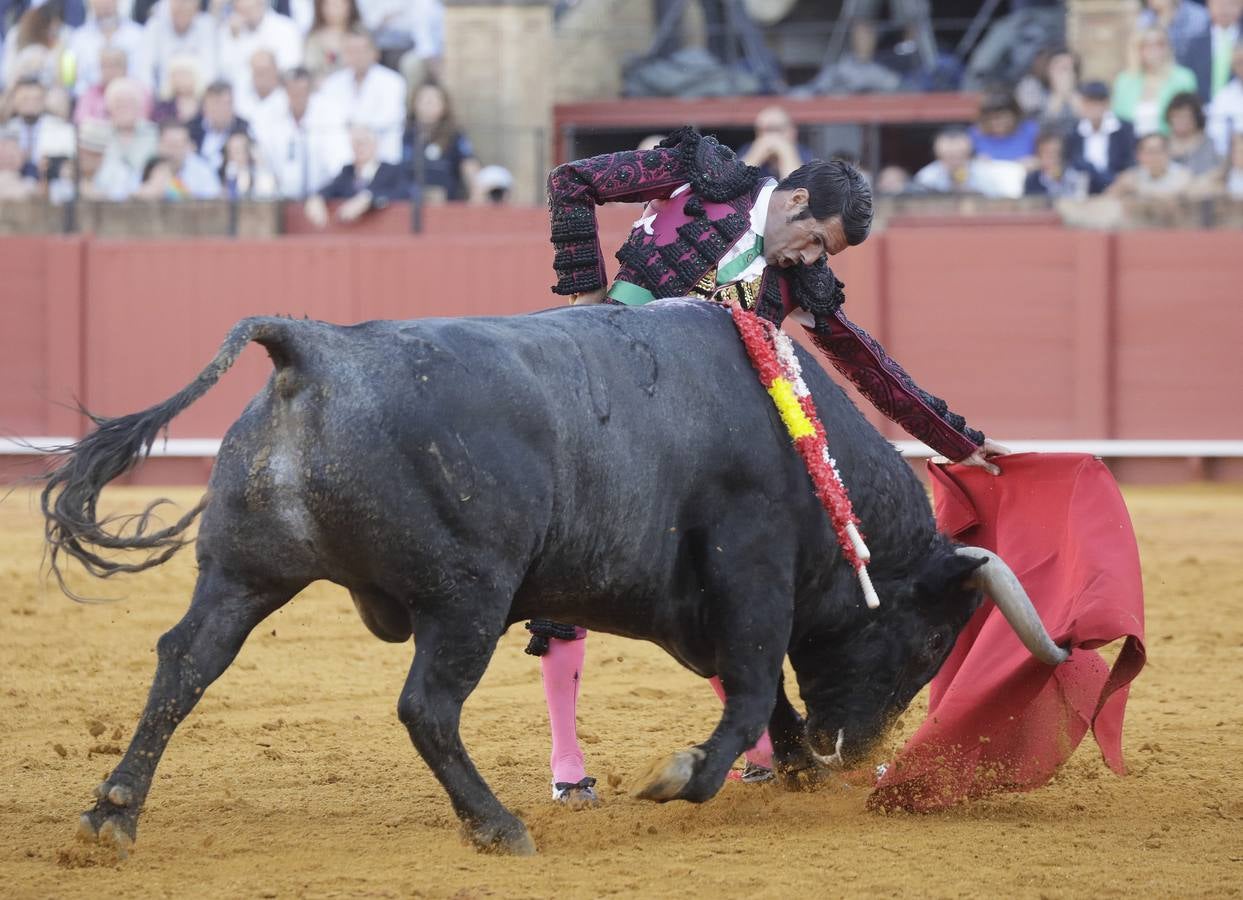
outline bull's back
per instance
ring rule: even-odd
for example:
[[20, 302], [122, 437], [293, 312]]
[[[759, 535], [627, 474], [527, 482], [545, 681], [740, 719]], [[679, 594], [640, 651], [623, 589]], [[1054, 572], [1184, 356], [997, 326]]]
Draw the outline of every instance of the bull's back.
[[[679, 545], [662, 536], [708, 525], [751, 497], [782, 498], [783, 527], [801, 530], [812, 540], [824, 539], [824, 520], [797, 457], [744, 352], [726, 309], [698, 301], [662, 301], [643, 308], [566, 308], [517, 317], [372, 322], [346, 327], [291, 321], [291, 342], [299, 346], [288, 371], [278, 371], [227, 437], [211, 489], [266, 515], [315, 555], [342, 570], [361, 557], [404, 559], [415, 547], [434, 561], [475, 551], [527, 562], [543, 571], [594, 572], [603, 583], [617, 573], [672, 571]], [[886, 442], [808, 357], [804, 369], [849, 486], [855, 470], [872, 480], [913, 478]], [[856, 485], [856, 505], [866, 511], [874, 500]], [[321, 575], [345, 582], [339, 570]]]

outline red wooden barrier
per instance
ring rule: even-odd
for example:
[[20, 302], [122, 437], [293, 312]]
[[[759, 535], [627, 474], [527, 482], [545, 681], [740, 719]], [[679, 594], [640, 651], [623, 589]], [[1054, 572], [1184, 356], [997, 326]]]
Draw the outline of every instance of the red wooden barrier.
[[[834, 268], [846, 283], [849, 315], [876, 335], [925, 387], [943, 396], [970, 421], [999, 438], [1243, 438], [1243, 357], [1236, 349], [1243, 322], [1238, 286], [1243, 280], [1237, 235], [1224, 232], [1101, 233], [1018, 225], [993, 227], [892, 228], [834, 260]], [[236, 319], [253, 314], [304, 315], [342, 323], [378, 318], [516, 313], [556, 305], [545, 211], [527, 209], [430, 211], [428, 232], [420, 236], [313, 236], [263, 241], [196, 240], [118, 241], [65, 238], [5, 239], [0, 247], [0, 436], [80, 434], [80, 417], [66, 406], [79, 396], [91, 410], [109, 415], [134, 411], [165, 398], [194, 378]], [[262, 351], [251, 347], [220, 385], [174, 423], [173, 437], [219, 437], [271, 371]], [[635, 214], [623, 208], [603, 215], [604, 247], [617, 246]], [[903, 435], [884, 422], [889, 437]]]

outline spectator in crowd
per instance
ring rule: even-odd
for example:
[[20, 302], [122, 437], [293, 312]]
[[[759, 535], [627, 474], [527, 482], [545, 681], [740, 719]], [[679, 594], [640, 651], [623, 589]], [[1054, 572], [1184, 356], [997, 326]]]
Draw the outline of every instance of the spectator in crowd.
[[1207, 104], [1224, 88], [1231, 76], [1233, 50], [1240, 42], [1240, 29], [1243, 24], [1243, 0], [1207, 0], [1207, 10], [1210, 21], [1209, 29], [1191, 39], [1179, 60], [1193, 72], [1196, 85], [1192, 90], [1197, 90], [1202, 101]]
[[302, 64], [303, 38], [298, 26], [288, 16], [282, 15], [269, 7], [266, 0], [233, 0], [233, 12], [219, 25], [217, 35], [218, 71], [230, 78], [234, 89], [241, 91], [250, 88], [250, 62], [255, 51], [261, 48], [269, 49], [276, 58], [278, 70], [283, 71]]
[[782, 107], [773, 105], [762, 109], [757, 115], [755, 122], [755, 136], [753, 140], [739, 149], [738, 156], [747, 164], [757, 166], [766, 176], [782, 179], [814, 157], [809, 149], [799, 144], [797, 130], [791, 117]]
[[1065, 162], [1063, 133], [1055, 128], [1043, 129], [1037, 139], [1037, 168], [1028, 174], [1024, 186], [1024, 196], [1046, 196], [1054, 198], [1087, 196], [1088, 176], [1084, 172], [1068, 167]]
[[174, 169], [170, 161], [162, 157], [157, 156], [149, 159], [143, 169], [141, 183], [132, 196], [136, 199], [160, 201], [174, 201], [186, 199], [187, 195], [183, 186], [177, 180]]
[[1139, 138], [1136, 152], [1138, 164], [1120, 174], [1106, 192], [1111, 195], [1121, 197], [1158, 198], [1172, 198], [1185, 195], [1192, 184], [1191, 174], [1186, 168], [1170, 160], [1169, 137], [1162, 132], [1154, 132]]
[[118, 159], [109, 159], [106, 154], [111, 138], [110, 127], [103, 121], [89, 120], [79, 125], [76, 157], [69, 164], [61, 167], [57, 195], [62, 200], [72, 197], [74, 189], [74, 164], [78, 168], [77, 189], [81, 197], [88, 200], [122, 201], [128, 198], [139, 185], [140, 181], [139, 173], [134, 172]]
[[1137, 26], [1142, 29], [1159, 28], [1167, 34], [1175, 58], [1183, 58], [1191, 41], [1209, 30], [1209, 14], [1202, 4], [1193, 0], [1146, 0], [1137, 20]]
[[177, 180], [186, 196], [195, 199], [211, 199], [219, 196], [221, 188], [220, 181], [210, 164], [194, 150], [189, 130], [185, 124], [169, 119], [160, 126], [158, 150], [160, 157], [168, 161]]
[[145, 52], [153, 67], [151, 82], [158, 94], [166, 97], [171, 94], [171, 68], [174, 60], [189, 58], [196, 61], [201, 84], [216, 79], [217, 35], [216, 22], [210, 14], [201, 11], [199, 0], [164, 0], [165, 8], [163, 13], [152, 16], [147, 20], [144, 31]]
[[192, 56], [174, 56], [168, 62], [162, 97], [153, 109], [152, 120], [158, 125], [168, 121], [188, 123], [199, 115], [204, 84], [198, 59]]
[[355, 28], [345, 38], [342, 51], [344, 67], [323, 80], [319, 93], [336, 113], [342, 123], [365, 124], [374, 131], [379, 142], [379, 157], [383, 162], [396, 163], [401, 159], [402, 130], [408, 89], [401, 75], [378, 64], [378, 52], [370, 34], [362, 28]]
[[308, 219], [317, 227], [323, 228], [329, 220], [325, 200], [343, 200], [336, 213], [337, 220], [346, 223], [354, 221], [373, 208], [381, 208], [392, 201], [410, 199], [411, 187], [402, 167], [381, 161], [378, 156], [378, 137], [372, 129], [365, 125], [353, 125], [349, 131], [354, 160], [345, 166], [322, 190], [307, 201], [305, 209]]
[[351, 154], [347, 135], [337, 120], [335, 112], [328, 109], [322, 98], [313, 94], [311, 74], [304, 68], [296, 68], [285, 75], [283, 83], [287, 98], [287, 110], [282, 116], [255, 123], [255, 136], [259, 151], [275, 175], [281, 196], [287, 199], [305, 199], [317, 191], [348, 162]]
[[276, 11], [286, 15], [294, 22], [303, 38], [305, 45], [305, 38], [310, 33], [314, 19], [314, 0], [270, 0], [270, 4]]
[[66, 43], [65, 54], [69, 55], [76, 74], [76, 94], [80, 96], [102, 79], [101, 66], [101, 53], [106, 47], [119, 48], [126, 53], [128, 76], [144, 86], [150, 83], [152, 67], [147, 55], [147, 45], [143, 28], [131, 19], [121, 15], [118, 9], [118, 0], [87, 0], [89, 15], [82, 26], [73, 30]]
[[1220, 167], [1221, 159], [1205, 131], [1206, 118], [1197, 94], [1190, 92], [1184, 92], [1172, 98], [1166, 110], [1166, 117], [1170, 138], [1169, 147], [1172, 160], [1188, 169], [1194, 177], [1206, 174]]
[[251, 74], [250, 85], [237, 92], [236, 105], [238, 115], [252, 123], [278, 118], [286, 111], [288, 103], [274, 54], [265, 48], [259, 48], [250, 59]]
[[992, 194], [991, 186], [979, 167], [971, 141], [971, 135], [961, 128], [945, 128], [932, 141], [932, 154], [935, 159], [917, 172], [910, 186], [917, 193], [948, 194]]
[[[427, 82], [417, 87], [411, 94], [407, 125], [403, 138], [403, 168], [417, 179], [421, 189], [431, 189], [430, 194], [443, 194], [444, 199], [454, 201], [478, 198], [473, 192], [474, 179], [481, 168], [469, 139], [456, 123], [448, 95], [441, 86], [433, 82]], [[421, 173], [414, 162], [421, 146], [422, 150]]]
[[38, 192], [38, 172], [34, 164], [25, 159], [22, 149], [20, 133], [12, 124], [0, 127], [0, 200], [21, 200], [36, 196]]
[[1051, 126], [1062, 129], [1064, 133], [1069, 132], [1078, 118], [1077, 96], [1079, 73], [1079, 59], [1070, 51], [1064, 47], [1052, 49], [1042, 56], [1034, 71], [1023, 78], [1016, 88], [1015, 97], [1024, 115], [1035, 118], [1044, 126]]
[[100, 79], [82, 93], [78, 94], [74, 109], [74, 121], [80, 123], [88, 119], [107, 120], [105, 94], [108, 87], [115, 80], [125, 77], [128, 70], [128, 58], [125, 50], [118, 47], [105, 47], [100, 50], [99, 63]]
[[111, 161], [118, 161], [139, 177], [147, 161], [155, 152], [158, 141], [158, 130], [143, 114], [144, 90], [138, 82], [127, 77], [112, 80], [105, 94], [105, 103], [112, 135], [105, 156]]
[[1034, 118], [1039, 117], [1042, 112], [1049, 92], [1048, 79], [1048, 64], [1056, 48], [1047, 47], [1041, 49], [1033, 58], [1027, 71], [1018, 81], [1014, 88], [1014, 96], [1024, 117]]
[[443, 48], [444, 12], [442, 0], [356, 0], [363, 26], [372, 34], [385, 62], [401, 72], [408, 84], [416, 85], [439, 76]]
[[358, 10], [354, 0], [315, 0], [313, 25], [305, 46], [304, 65], [317, 81], [335, 72], [343, 66], [343, 51], [345, 38], [349, 32], [361, 26]]
[[1144, 135], [1154, 131], [1165, 131], [1164, 112], [1170, 99], [1177, 93], [1196, 89], [1195, 75], [1191, 71], [1175, 63], [1166, 33], [1157, 27], [1138, 30], [1133, 42], [1130, 66], [1116, 77], [1113, 89], [1113, 111], [1120, 120], [1130, 123], [1137, 135]]
[[482, 203], [493, 205], [506, 205], [513, 186], [513, 176], [509, 170], [499, 165], [491, 165], [481, 168], [475, 180], [476, 193]]
[[1035, 121], [1023, 119], [1018, 103], [1010, 93], [995, 93], [985, 97], [981, 104], [978, 120], [970, 132], [976, 156], [984, 159], [1024, 163], [1030, 168], [1035, 164], [1035, 142], [1039, 127]]
[[656, 149], [663, 140], [667, 137], [665, 134], [655, 133], [643, 137], [637, 145], [635, 149], [641, 151]]
[[[1005, 161], [995, 163], [975, 158], [972, 137], [965, 129], [950, 127], [941, 131], [934, 140], [933, 150], [935, 159], [916, 173], [911, 186], [912, 192], [929, 193], [979, 194], [991, 197], [1014, 196], [1021, 194], [1023, 179], [1022, 166]], [[1017, 189], [1011, 184], [1017, 180]]]
[[1119, 119], [1111, 110], [1109, 89], [1102, 81], [1092, 81], [1082, 85], [1079, 92], [1081, 117], [1066, 138], [1065, 157], [1069, 166], [1088, 175], [1089, 194], [1098, 194], [1104, 191], [1120, 173], [1134, 165], [1135, 134], [1131, 125]]
[[49, 86], [59, 80], [60, 57], [69, 31], [65, 26], [63, 1], [59, 0], [47, 0], [42, 4], [28, 8], [21, 16], [15, 26], [6, 33], [3, 44], [3, 65], [0, 69], [0, 82], [6, 85], [13, 85], [24, 76], [33, 75]]
[[906, 192], [911, 182], [911, 175], [904, 167], [893, 165], [882, 167], [876, 178], [875, 188], [878, 196], [897, 196]]
[[1235, 46], [1232, 56], [1232, 77], [1213, 99], [1207, 110], [1208, 123], [1207, 130], [1220, 155], [1227, 156], [1232, 133], [1243, 131], [1243, 42], [1239, 42]]
[[242, 132], [231, 134], [226, 142], [224, 155], [225, 159], [219, 174], [225, 196], [232, 200], [266, 200], [276, 198], [279, 193], [276, 178], [261, 159], [257, 158], [250, 135]]
[[228, 136], [236, 131], [250, 132], [250, 124], [235, 113], [232, 87], [227, 81], [219, 80], [206, 87], [202, 104], [202, 112], [188, 124], [189, 133], [197, 151], [215, 170], [223, 163], [223, 149]]
[[1243, 201], [1243, 132], [1236, 131], [1231, 136], [1226, 163], [1203, 180], [1212, 195], [1225, 197], [1237, 201]]
[[27, 76], [16, 84], [11, 93], [11, 118], [8, 125], [19, 137], [23, 156], [26, 160], [35, 161], [49, 157], [71, 155], [74, 139], [72, 128], [62, 119], [49, 113], [46, 104], [47, 90], [36, 77]]

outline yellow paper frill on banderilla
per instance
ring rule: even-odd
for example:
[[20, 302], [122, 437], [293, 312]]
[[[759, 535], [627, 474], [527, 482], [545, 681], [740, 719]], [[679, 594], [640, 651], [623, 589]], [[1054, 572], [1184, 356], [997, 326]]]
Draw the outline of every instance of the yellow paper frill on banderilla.
[[816, 434], [814, 425], [804, 412], [791, 382], [784, 378], [779, 377], [774, 379], [767, 389], [792, 439], [796, 440]]

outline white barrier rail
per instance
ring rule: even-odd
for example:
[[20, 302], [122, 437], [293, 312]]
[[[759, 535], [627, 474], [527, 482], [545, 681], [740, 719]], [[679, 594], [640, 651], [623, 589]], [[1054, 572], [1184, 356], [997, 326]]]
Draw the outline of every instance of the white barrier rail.
[[[1003, 444], [1015, 452], [1083, 453], [1110, 458], [1243, 458], [1243, 440], [1140, 440], [1086, 439], [1082, 440], [1000, 440]], [[217, 454], [221, 443], [219, 439], [168, 439], [155, 442], [150, 456], [169, 458], [211, 458]], [[72, 443], [74, 439], [67, 437], [38, 437], [32, 438], [0, 439], [0, 456], [23, 456], [56, 449]], [[894, 446], [907, 458], [925, 458], [935, 456], [935, 451], [918, 441], [894, 441]]]

